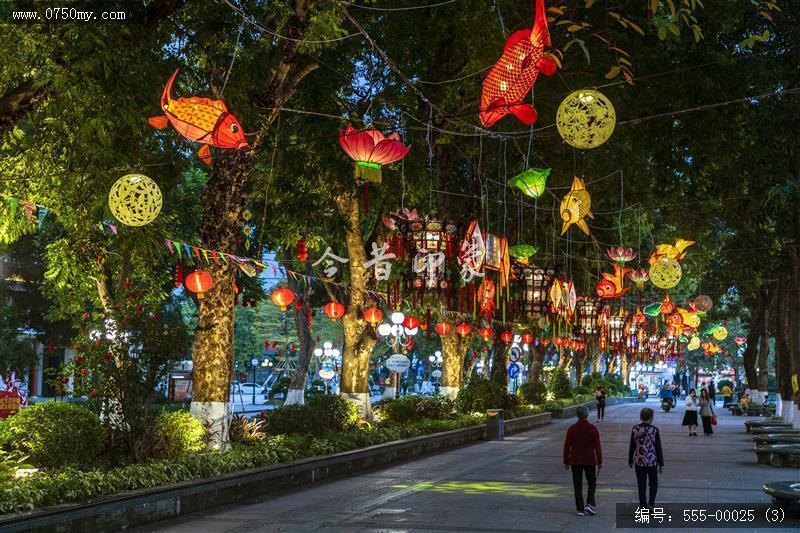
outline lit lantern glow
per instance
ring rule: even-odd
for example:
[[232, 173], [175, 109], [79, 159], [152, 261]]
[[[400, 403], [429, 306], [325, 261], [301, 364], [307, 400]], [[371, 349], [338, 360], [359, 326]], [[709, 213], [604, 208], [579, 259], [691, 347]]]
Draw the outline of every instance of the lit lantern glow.
[[615, 109], [612, 104], [602, 93], [592, 90], [585, 89], [575, 91], [566, 97], [559, 106], [556, 117], [556, 123], [559, 134], [567, 143], [576, 148], [583, 149], [593, 149], [605, 143], [610, 137], [615, 129], [616, 121]]
[[449, 323], [445, 322], [438, 322], [435, 328], [436, 332], [440, 335], [445, 335], [449, 334], [451, 330], [451, 326]]
[[208, 272], [201, 270], [196, 270], [188, 275], [185, 279], [184, 282], [185, 287], [190, 291], [196, 294], [199, 299], [203, 298], [203, 293], [207, 292], [213, 285], [213, 278]]
[[519, 188], [522, 193], [530, 197], [539, 199], [545, 190], [547, 179], [552, 169], [530, 168], [511, 179], [508, 185]]
[[460, 323], [456, 328], [456, 332], [459, 336], [464, 337], [468, 335], [471, 331], [471, 327], [465, 322]]
[[504, 331], [501, 335], [501, 339], [504, 343], [508, 344], [512, 342], [514, 337], [513, 333], [509, 331]]
[[479, 329], [479, 335], [487, 342], [490, 340], [493, 335], [493, 332], [491, 328], [486, 327]]
[[118, 179], [111, 188], [108, 198], [108, 203], [112, 213], [116, 219], [124, 225], [136, 227], [147, 225], [156, 219], [162, 207], [162, 194], [157, 184], [150, 178], [141, 174], [128, 174]]
[[382, 320], [383, 314], [377, 307], [373, 306], [373, 307], [366, 309], [363, 314], [366, 321], [372, 325], [378, 324]]
[[337, 301], [331, 301], [324, 306], [323, 309], [325, 313], [331, 320], [335, 322], [339, 318], [340, 318], [344, 315], [345, 309], [344, 305]]
[[281, 287], [272, 292], [271, 297], [273, 303], [280, 308], [281, 311], [286, 311], [287, 307], [294, 302], [295, 296], [293, 292], [289, 289], [285, 287]]
[[382, 133], [374, 129], [359, 131], [348, 125], [346, 129], [340, 132], [339, 141], [340, 146], [355, 163], [355, 177], [367, 181], [379, 183], [381, 179], [381, 166], [401, 160], [407, 155], [411, 148], [410, 146], [404, 147], [399, 135], [395, 133], [385, 137]]

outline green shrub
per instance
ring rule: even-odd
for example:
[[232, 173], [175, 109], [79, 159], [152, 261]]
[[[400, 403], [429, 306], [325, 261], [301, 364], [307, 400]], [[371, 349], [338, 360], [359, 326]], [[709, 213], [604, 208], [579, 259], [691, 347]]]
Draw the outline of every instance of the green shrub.
[[10, 440], [10, 433], [8, 421], [7, 419], [0, 419], [0, 450], [6, 448]]
[[455, 408], [454, 401], [447, 397], [439, 395], [429, 397], [425, 397], [417, 405], [417, 412], [420, 418], [435, 420], [447, 418], [453, 415]]
[[105, 433], [97, 416], [85, 407], [62, 402], [44, 402], [23, 409], [15, 415], [9, 418], [5, 431], [8, 445], [12, 450], [28, 456], [30, 462], [46, 468], [54, 468], [67, 466], [84, 467], [94, 467], [105, 448]]
[[550, 384], [550, 390], [556, 399], [571, 398], [572, 396], [572, 390], [570, 380], [565, 370], [558, 367], [553, 373]]
[[419, 415], [417, 411], [417, 407], [424, 397], [414, 396], [406, 396], [401, 398], [391, 399], [384, 399], [375, 404], [374, 411], [382, 422], [393, 423], [404, 423], [409, 421], [418, 419]]
[[576, 386], [573, 390], [574, 395], [581, 395], [579, 396], [587, 395], [589, 391], [589, 388], [582, 385], [578, 385], [580, 386]]
[[545, 400], [547, 393], [547, 386], [543, 381], [538, 380], [536, 381], [523, 383], [519, 388], [517, 392], [518, 396], [521, 398], [523, 403], [530, 404], [539, 404]]
[[283, 376], [277, 380], [272, 386], [269, 393], [270, 398], [274, 398], [276, 395], [281, 394], [286, 395], [288, 391], [289, 387], [291, 383], [291, 378], [287, 376]]
[[475, 378], [470, 380], [466, 386], [459, 391], [455, 403], [456, 410], [460, 412], [467, 413], [475, 412], [484, 413], [488, 409], [509, 409], [515, 406], [515, 398], [508, 394], [506, 387], [493, 380], [489, 380], [484, 378]]
[[358, 422], [358, 414], [356, 405], [337, 395], [324, 395], [309, 399], [304, 405], [294, 405], [286, 406], [270, 411], [266, 411], [260, 415], [268, 421], [267, 431], [271, 434], [321, 434], [331, 431], [340, 431], [354, 428]]
[[205, 429], [202, 422], [192, 416], [188, 411], [164, 411], [154, 419], [154, 447], [158, 456], [165, 457], [176, 457], [199, 452], [205, 449], [204, 441]]

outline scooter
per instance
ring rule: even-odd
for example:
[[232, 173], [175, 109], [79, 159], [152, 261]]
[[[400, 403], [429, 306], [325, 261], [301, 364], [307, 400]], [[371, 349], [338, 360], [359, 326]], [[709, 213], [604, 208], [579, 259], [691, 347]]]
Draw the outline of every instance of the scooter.
[[662, 399], [661, 406], [664, 411], [668, 413], [671, 409], [672, 407], [672, 403], [671, 399], [667, 398], [663, 398], [665, 399]]

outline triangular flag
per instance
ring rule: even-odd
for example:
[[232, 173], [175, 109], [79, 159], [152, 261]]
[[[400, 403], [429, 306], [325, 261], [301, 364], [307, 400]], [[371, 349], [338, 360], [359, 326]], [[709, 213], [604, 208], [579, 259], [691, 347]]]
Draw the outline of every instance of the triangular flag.
[[173, 246], [173, 241], [166, 239], [165, 242], [166, 246], [170, 252], [170, 254], [173, 254], [174, 253]]
[[33, 220], [33, 216], [36, 211], [36, 205], [31, 202], [23, 200], [23, 206], [24, 212], [27, 218], [32, 221]]
[[40, 228], [48, 212], [48, 208], [46, 207], [42, 207], [39, 209], [38, 218], [38, 224]]
[[202, 257], [199, 250], [197, 246], [193, 246], [192, 248], [195, 254], [195, 255], [199, 260], [203, 258]]
[[115, 236], [116, 235], [118, 234], [118, 229], [116, 225], [107, 222], [105, 223]]
[[219, 263], [219, 257], [216, 251], [212, 251], [212, 257], [216, 265], [217, 264]]
[[185, 252], [187, 256], [187, 258], [191, 259], [192, 253], [191, 249], [189, 245], [184, 243], [183, 246]]
[[182, 259], [182, 256], [181, 247], [178, 243], [174, 243], [176, 244], [175, 249], [177, 254], [180, 259]]

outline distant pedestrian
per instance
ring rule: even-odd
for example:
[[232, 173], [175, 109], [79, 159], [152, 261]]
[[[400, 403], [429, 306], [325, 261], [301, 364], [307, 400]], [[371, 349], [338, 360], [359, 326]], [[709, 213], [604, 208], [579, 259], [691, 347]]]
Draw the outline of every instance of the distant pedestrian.
[[[588, 422], [588, 410], [583, 406], [578, 406], [577, 411], [578, 421], [568, 428], [563, 449], [563, 460], [565, 469], [571, 469], [574, 489], [577, 516], [596, 515], [595, 506], [596, 473], [602, 466], [602, 451], [599, 433], [596, 427]], [[585, 474], [588, 486], [588, 492], [585, 507], [582, 492], [582, 481]]]
[[716, 403], [716, 388], [713, 380], [712, 379], [709, 383], [708, 388], [708, 392], [710, 400], [715, 407]]
[[677, 402], [680, 396], [680, 388], [677, 383], [673, 380], [673, 408], [677, 407]]
[[598, 386], [595, 392], [596, 396], [597, 412], [597, 420], [598, 422], [604, 419], [604, 413], [606, 398], [606, 394], [603, 386]]
[[688, 426], [689, 436], [697, 436], [696, 430], [698, 423], [697, 411], [699, 407], [699, 401], [696, 395], [696, 390], [691, 389], [684, 400], [685, 406], [685, 412], [682, 424], [684, 426]]
[[711, 436], [713, 432], [711, 419], [715, 414], [712, 403], [709, 396], [708, 390], [703, 390], [699, 401], [700, 415], [702, 422], [705, 437], [706, 436]]
[[726, 383], [722, 388], [722, 392], [724, 400], [724, 404], [723, 407], [724, 407], [728, 404], [732, 403], [732, 390], [730, 386]]
[[[629, 448], [628, 461], [629, 467], [635, 467], [637, 481], [640, 506], [654, 508], [658, 485], [658, 474], [663, 471], [664, 462], [659, 429], [652, 425], [654, 414], [653, 410], [649, 408], [643, 408], [640, 413], [641, 423], [632, 428]], [[649, 498], [647, 492], [647, 486], [649, 482]]]

